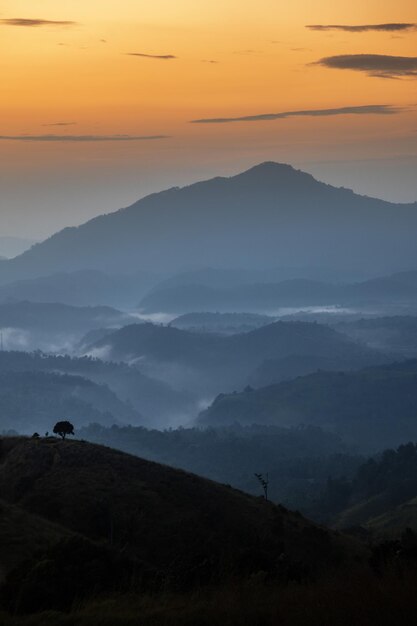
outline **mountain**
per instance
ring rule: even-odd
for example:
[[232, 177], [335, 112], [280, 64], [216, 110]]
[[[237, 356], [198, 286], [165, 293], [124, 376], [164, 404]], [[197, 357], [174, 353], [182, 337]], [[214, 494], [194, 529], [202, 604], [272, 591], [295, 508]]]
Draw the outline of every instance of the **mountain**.
[[170, 326], [165, 327], [151, 324], [129, 325], [105, 337], [89, 347], [88, 354], [106, 359], [139, 364], [142, 371], [153, 377], [162, 379], [179, 389], [186, 389], [198, 394], [212, 394], [244, 387], [251, 375], [265, 360], [293, 355], [312, 355], [333, 358], [357, 367], [387, 361], [384, 355], [357, 345], [332, 329], [323, 325], [300, 322], [276, 322], [249, 332], [229, 336], [181, 330]]
[[0, 236], [0, 255], [5, 258], [11, 258], [21, 254], [27, 250], [37, 242], [34, 240], [18, 237], [4, 236]]
[[243, 424], [273, 424], [281, 426], [308, 424], [319, 426], [337, 433], [350, 443], [367, 452], [409, 440], [417, 439], [417, 424], [415, 418], [417, 411], [417, 359], [380, 366], [352, 372], [319, 372], [259, 389], [248, 389], [241, 393], [220, 394], [208, 409], [200, 414], [199, 424], [207, 426], [219, 426], [239, 422]]
[[375, 349], [398, 354], [408, 358], [417, 357], [417, 317], [413, 316], [396, 316], [384, 317], [365, 319], [337, 324], [335, 327], [339, 332], [343, 332], [354, 341], [358, 341]]
[[184, 330], [222, 334], [237, 334], [250, 331], [272, 323], [275, 321], [273, 317], [247, 313], [211, 313], [203, 312], [201, 313], [193, 313], [185, 314], [174, 319], [169, 324], [169, 326]]
[[349, 268], [355, 272], [366, 266], [371, 273], [402, 270], [417, 267], [417, 255], [414, 236], [417, 224], [417, 204], [395, 204], [357, 195], [346, 189], [333, 187], [317, 181], [310, 175], [281, 164], [264, 163], [229, 179], [220, 177], [183, 188], [174, 188], [145, 197], [126, 209], [96, 218], [79, 227], [67, 228], [14, 259], [0, 262], [0, 283], [42, 276], [54, 272], [68, 272], [87, 268], [114, 273], [126, 273], [139, 269], [173, 273], [197, 265], [223, 267], [249, 267], [255, 268], [288, 266], [293, 267], [320, 266], [333, 267], [336, 275], [338, 268]]
[[[65, 389], [80, 400], [75, 381], [80, 378], [86, 384], [91, 381], [91, 389], [96, 391], [95, 400], [90, 403], [106, 413], [103, 403], [109, 402], [107, 407], [111, 415], [94, 414], [89, 408], [85, 407], [85, 414], [80, 417], [83, 423], [95, 422], [139, 424], [148, 424], [154, 427], [172, 425], [178, 422], [180, 416], [194, 415], [197, 409], [189, 394], [173, 390], [169, 385], [145, 375], [137, 367], [119, 363], [106, 363], [96, 359], [49, 355], [37, 352], [33, 353], [0, 351], [0, 377], [14, 374], [26, 377], [30, 380], [39, 381], [39, 393], [34, 386], [31, 391], [37, 403], [42, 402], [48, 405], [50, 411], [54, 411], [53, 402], [58, 402], [57, 387], [65, 379], [69, 384]], [[39, 428], [34, 415], [31, 420], [26, 391], [19, 395], [18, 387], [12, 410], [25, 414], [25, 423], [24, 432], [31, 432]], [[11, 425], [6, 408], [4, 415], [0, 415], [0, 430], [6, 428], [6, 420], [9, 427], [19, 429], [16, 425]], [[62, 374], [61, 378], [35, 377], [41, 374]], [[62, 409], [69, 418], [73, 409], [68, 405]], [[49, 387], [40, 383], [49, 381]], [[44, 430], [50, 430], [49, 425]]]
[[86, 332], [104, 325], [119, 326], [134, 319], [128, 315], [110, 307], [101, 306], [91, 307], [78, 307], [56, 303], [47, 303], [23, 301], [21, 302], [12, 302], [0, 304], [0, 327], [34, 330], [55, 331], [75, 331]]
[[[256, 283], [248, 283], [214, 286], [209, 284], [165, 281], [151, 289], [142, 299], [139, 305], [141, 311], [148, 313], [167, 311], [171, 313], [229, 311], [269, 312], [271, 315], [286, 312], [279, 309], [298, 307], [318, 307], [319, 312], [305, 311], [304, 314], [314, 315], [324, 315], [329, 307], [337, 305], [341, 313], [344, 307], [357, 307], [374, 312], [375, 307], [383, 307], [387, 310], [402, 311], [408, 307], [415, 311], [417, 307], [417, 272], [406, 272], [361, 282], [344, 284], [336, 284], [299, 278], [276, 282], [263, 281]], [[356, 311], [346, 311], [346, 314], [354, 315]]]
[[9, 349], [31, 350], [38, 349], [49, 351], [72, 351], [79, 340], [88, 332], [105, 326], [115, 329], [136, 319], [113, 308], [101, 306], [91, 307], [77, 307], [56, 303], [47, 303], [23, 301], [24, 302], [14, 302], [0, 303], [0, 327], [2, 348]]
[[77, 306], [95, 306], [102, 305], [130, 308], [135, 308], [139, 298], [143, 295], [158, 281], [158, 277], [146, 272], [137, 272], [127, 275], [114, 275], [92, 270], [78, 270], [80, 271], [55, 273], [31, 279], [15, 281], [0, 287], [0, 302], [19, 301], [26, 300], [39, 303], [51, 302]]
[[105, 423], [109, 426], [115, 423], [140, 423], [144, 420], [139, 413], [122, 401], [106, 385], [99, 385], [80, 376], [67, 375], [54, 373], [28, 371], [24, 372], [1, 372], [0, 377], [0, 428], [3, 432], [12, 431], [29, 434], [35, 431], [42, 433], [52, 430], [55, 423], [61, 419], [68, 419], [83, 426], [93, 422]]
[[51, 524], [58, 525], [70, 538], [58, 540], [49, 550], [32, 533], [39, 552], [34, 558], [22, 563], [20, 555], [16, 555], [15, 569], [9, 572], [2, 598], [11, 609], [23, 611], [50, 609], [68, 610], [75, 600], [107, 592], [185, 591], [206, 584], [215, 587], [231, 579], [235, 582], [263, 572], [271, 580], [307, 580], [338, 568], [342, 559], [345, 563], [361, 553], [352, 542], [340, 535], [319, 527], [284, 508], [199, 477], [107, 448], [80, 441], [59, 441], [53, 438], [38, 439], [2, 438], [0, 442], [0, 500], [26, 514]]
[[262, 283], [233, 286], [226, 288], [216, 288], [199, 284], [186, 284], [173, 287], [161, 287], [157, 286], [140, 301], [139, 308], [143, 313], [150, 313], [162, 311], [173, 313], [218, 311], [227, 312], [234, 311], [244, 312], [249, 311], [262, 312], [266, 311], [272, 313], [282, 307], [288, 307], [312, 305], [325, 305], [337, 303], [341, 296], [340, 289], [332, 285], [304, 279], [295, 279], [276, 283]]

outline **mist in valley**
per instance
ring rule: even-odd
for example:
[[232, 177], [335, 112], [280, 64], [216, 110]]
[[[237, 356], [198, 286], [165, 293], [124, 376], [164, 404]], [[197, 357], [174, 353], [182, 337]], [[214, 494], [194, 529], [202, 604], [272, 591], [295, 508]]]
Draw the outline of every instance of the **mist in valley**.
[[[217, 265], [202, 266], [186, 209], [178, 209], [172, 242], [159, 243], [150, 209], [137, 208], [108, 217], [119, 221], [113, 238], [106, 219], [87, 224], [79, 260], [69, 262], [67, 246], [79, 246], [80, 232], [63, 232], [0, 266], [0, 441], [14, 475], [20, 475], [13, 456], [20, 446], [38, 446], [48, 458], [53, 447], [56, 460], [89, 471], [94, 463], [81, 455], [76, 462], [59, 454], [80, 454], [87, 445], [92, 460], [108, 454], [128, 454], [121, 464], [153, 462], [145, 472], [168, 466], [192, 473], [191, 481], [207, 479], [256, 497], [256, 502], [271, 502], [300, 512], [309, 519], [336, 529], [356, 526], [372, 542], [387, 528], [417, 527], [409, 513], [417, 496], [417, 389], [417, 270], [409, 247], [400, 260], [392, 245], [381, 263], [381, 250], [388, 238], [401, 236], [384, 227], [375, 236], [379, 241], [357, 241], [355, 251], [373, 262], [360, 267], [346, 266], [346, 250], [342, 250], [336, 267], [331, 259], [339, 245], [329, 230], [320, 242], [331, 256], [324, 266], [324, 249], [314, 265], [307, 263], [307, 256], [315, 257], [318, 240], [306, 243], [299, 266], [292, 255], [285, 264], [267, 237], [261, 246], [270, 249], [263, 259], [258, 255], [252, 268], [246, 252], [253, 234], [260, 251], [261, 229], [254, 233], [252, 220], [242, 216], [235, 241], [226, 227], [224, 240], [204, 221], [198, 224], [198, 242], [224, 247]], [[143, 524], [134, 506], [129, 514], [116, 513], [110, 499], [89, 498], [92, 514], [78, 511], [79, 522], [64, 522], [84, 532], [98, 524], [94, 532], [114, 546], [119, 531], [134, 554], [133, 523]], [[295, 171], [267, 164], [237, 178], [228, 193], [236, 193], [240, 179], [253, 194], [261, 181], [270, 189], [279, 188], [288, 173], [285, 201], [290, 203]], [[127, 257], [119, 244], [122, 231], [141, 240], [135, 226], [142, 223], [153, 246], [158, 245], [159, 259], [155, 264], [151, 253], [143, 271], [140, 255]], [[302, 198], [297, 190], [297, 213], [292, 224], [290, 212], [283, 218], [282, 201], [269, 194], [265, 206], [269, 217], [285, 219], [280, 230], [310, 229], [310, 218], [301, 210]], [[110, 485], [121, 460], [97, 461]], [[236, 219], [237, 201], [230, 215], [223, 203], [216, 208], [231, 228]], [[184, 193], [202, 199], [205, 208], [207, 183]], [[379, 202], [360, 198], [359, 205], [369, 204], [369, 228]], [[75, 442], [59, 441], [61, 424], [67, 424]], [[185, 248], [177, 267], [168, 268], [178, 245]], [[149, 201], [156, 213], [167, 197], [163, 194]], [[326, 196], [329, 192], [307, 178], [308, 186]], [[415, 207], [403, 208], [413, 224]], [[356, 232], [358, 213], [349, 227], [351, 236]], [[32, 510], [48, 516], [48, 510], [37, 504]], [[384, 204], [382, 209], [389, 224], [391, 207]], [[354, 194], [342, 194], [351, 204], [356, 202]], [[117, 274], [109, 271], [109, 258], [117, 267]], [[124, 475], [129, 486], [134, 472]], [[345, 224], [336, 225], [345, 237]], [[320, 232], [320, 217], [313, 238]], [[50, 265], [60, 271], [46, 272]]]

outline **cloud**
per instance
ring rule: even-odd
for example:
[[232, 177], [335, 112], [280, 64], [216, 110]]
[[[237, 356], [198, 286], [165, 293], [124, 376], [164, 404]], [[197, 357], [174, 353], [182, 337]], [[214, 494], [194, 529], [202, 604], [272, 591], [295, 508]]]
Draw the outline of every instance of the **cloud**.
[[371, 54], [355, 54], [353, 55], [344, 55], [325, 57], [312, 64], [334, 69], [345, 69], [364, 72], [370, 76], [382, 78], [395, 78], [408, 77], [417, 78], [417, 57], [409, 57]]
[[76, 25], [76, 22], [70, 21], [60, 21], [40, 19], [14, 18], [9, 19], [0, 19], [0, 25], [7, 26], [33, 27], [52, 26], [72, 26]]
[[220, 62], [216, 60], [206, 59], [204, 59], [200, 61], [203, 63], [213, 64], [217, 64]]
[[306, 28], [316, 31], [327, 31], [336, 30], [356, 33], [372, 31], [387, 32], [391, 32], [415, 30], [417, 29], [417, 24], [413, 23], [385, 23], [383, 24], [350, 25], [306, 25]]
[[71, 126], [76, 124], [76, 122], [56, 122], [54, 123], [50, 123], [44, 124], [41, 126], [48, 127], [60, 127]]
[[128, 56], [132, 56], [145, 58], [161, 60], [169, 60], [176, 59], [177, 57], [171, 54], [163, 55], [157, 55], [141, 53], [135, 53], [131, 52], [133, 53], [124, 53]]
[[327, 109], [303, 110], [282, 112], [230, 118], [211, 118], [192, 120], [191, 123], [203, 123], [207, 124], [212, 123], [250, 122], [275, 120], [278, 119], [284, 119], [292, 117], [319, 117], [343, 115], [353, 114], [354, 115], [367, 115], [371, 114], [378, 115], [388, 115], [398, 113], [403, 109], [389, 105], [366, 105], [362, 106], [356, 106]]
[[169, 136], [163, 135], [136, 136], [132, 135], [51, 135], [0, 135], [0, 141], [12, 141], [35, 142], [93, 142], [116, 141], [133, 141], [156, 140], [169, 138]]

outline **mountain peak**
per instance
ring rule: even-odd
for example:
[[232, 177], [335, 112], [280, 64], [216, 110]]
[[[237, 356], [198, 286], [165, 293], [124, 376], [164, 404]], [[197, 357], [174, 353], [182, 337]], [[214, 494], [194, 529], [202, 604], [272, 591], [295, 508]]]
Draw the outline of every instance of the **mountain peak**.
[[326, 185], [318, 181], [311, 175], [295, 168], [289, 164], [270, 161], [266, 161], [256, 165], [240, 174], [236, 176], [237, 179], [248, 178], [251, 182], [258, 181], [270, 181], [284, 185], [291, 185], [295, 183], [300, 184], [302, 180], [305, 183], [318, 185]]

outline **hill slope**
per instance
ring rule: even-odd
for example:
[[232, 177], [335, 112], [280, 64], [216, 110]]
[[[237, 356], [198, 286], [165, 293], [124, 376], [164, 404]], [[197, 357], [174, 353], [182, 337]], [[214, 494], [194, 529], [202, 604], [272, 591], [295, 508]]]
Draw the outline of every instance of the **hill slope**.
[[[89, 399], [91, 407], [84, 406], [72, 416], [85, 423], [104, 420], [125, 423], [147, 423], [156, 426], [172, 424], [176, 416], [195, 411], [189, 395], [175, 391], [168, 385], [144, 375], [137, 367], [114, 363], [106, 363], [96, 359], [46, 355], [42, 353], [10, 352], [0, 351], [0, 378], [8, 377], [9, 382], [13, 381], [11, 389], [16, 390], [5, 399], [6, 387], [0, 390], [0, 395], [6, 403], [3, 407], [4, 412], [0, 417], [0, 428], [23, 428], [22, 432], [29, 433], [41, 427], [30, 408], [41, 406], [49, 406], [46, 417], [42, 421], [54, 419], [58, 410], [63, 410], [68, 418], [75, 407], [75, 399], [81, 400], [80, 396], [75, 390], [79, 388], [76, 381], [82, 378], [85, 389], [95, 390], [94, 396]], [[72, 403], [62, 406], [58, 399], [62, 397], [58, 390], [62, 385], [67, 379], [67, 390]], [[19, 381], [32, 381], [30, 388], [19, 391], [21, 387]], [[12, 425], [18, 414], [24, 418], [24, 423]], [[94, 407], [111, 414], [105, 415], [94, 414]], [[50, 424], [47, 424], [43, 429], [50, 430]], [[61, 373], [67, 377], [60, 377], [56, 375]], [[80, 416], [80, 410], [85, 412]]]
[[152, 376], [163, 379], [180, 388], [191, 389], [198, 393], [216, 393], [245, 386], [250, 376], [266, 359], [283, 358], [292, 355], [312, 355], [332, 358], [357, 367], [386, 361], [384, 356], [365, 347], [358, 346], [343, 335], [323, 325], [300, 322], [276, 322], [250, 332], [226, 336], [186, 331], [175, 328], [144, 324], [127, 326], [95, 343], [88, 352], [96, 356], [108, 359], [139, 363], [142, 370]]
[[223, 425], [238, 422], [243, 423], [274, 424], [284, 426], [302, 424], [312, 424], [333, 430], [369, 451], [417, 438], [417, 426], [415, 418], [417, 411], [417, 360], [403, 362], [351, 372], [318, 372], [289, 381], [241, 393], [218, 396], [211, 406], [200, 414], [200, 423], [206, 425]]
[[[417, 266], [417, 254], [413, 235], [417, 225], [417, 204], [399, 205], [357, 195], [346, 189], [339, 189], [319, 182], [309, 175], [282, 164], [264, 163], [232, 178], [217, 178], [180, 189], [175, 188], [148, 196], [126, 209], [96, 218], [77, 228], [67, 228], [13, 260], [0, 262], [0, 280], [3, 284], [12, 280], [49, 274], [51, 268], [58, 272], [89, 268], [112, 272], [125, 272], [134, 269], [176, 271], [196, 264], [220, 267], [247, 267], [249, 250], [251, 267], [304, 266], [348, 267], [354, 269], [367, 267], [370, 272], [402, 269]], [[299, 235], [308, 232], [308, 238]]]
[[[207, 582], [218, 582], [232, 576], [244, 577], [260, 570], [285, 579], [310, 576], [354, 554], [346, 540], [260, 498], [255, 498], [205, 479], [102, 447], [78, 441], [64, 442], [52, 439], [30, 440], [16, 438], [0, 440], [0, 498], [30, 514], [34, 514], [94, 542], [99, 541], [108, 546], [112, 554], [135, 562], [136, 572], [128, 582], [129, 588], [160, 585], [181, 589]], [[34, 583], [41, 598], [51, 593], [46, 581], [54, 588], [64, 579], [70, 589], [77, 585], [77, 580], [66, 578], [79, 557], [87, 566], [92, 546], [78, 554], [79, 544], [75, 543], [71, 554], [68, 544], [49, 556], [49, 561], [36, 561], [35, 567], [29, 562], [23, 581], [29, 591]], [[51, 563], [64, 557], [68, 560], [60, 574], [52, 578]], [[100, 562], [96, 560], [96, 582], [100, 581]], [[113, 590], [120, 583], [114, 569]], [[20, 589], [23, 577], [11, 581]], [[8, 601], [16, 602], [16, 595]], [[109, 568], [109, 558], [104, 565]]]

